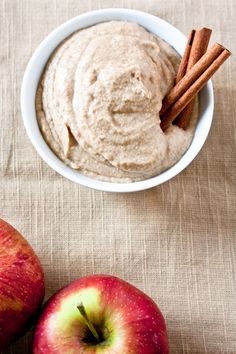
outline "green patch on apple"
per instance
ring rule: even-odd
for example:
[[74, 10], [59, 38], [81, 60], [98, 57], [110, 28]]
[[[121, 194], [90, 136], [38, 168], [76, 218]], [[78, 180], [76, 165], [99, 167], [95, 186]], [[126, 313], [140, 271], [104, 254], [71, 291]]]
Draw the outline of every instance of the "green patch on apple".
[[118, 334], [117, 336], [114, 330], [114, 326], [117, 316], [112, 316], [109, 310], [110, 316], [106, 316], [106, 309], [103, 307], [101, 299], [101, 294], [99, 290], [93, 287], [81, 290], [78, 294], [76, 293], [62, 299], [61, 303], [56, 315], [52, 317], [47, 328], [53, 329], [60, 334], [61, 339], [71, 337], [79, 338], [85, 347], [95, 347], [103, 348], [112, 346], [115, 348], [120, 346], [122, 337], [121, 333], [122, 329], [117, 329]]

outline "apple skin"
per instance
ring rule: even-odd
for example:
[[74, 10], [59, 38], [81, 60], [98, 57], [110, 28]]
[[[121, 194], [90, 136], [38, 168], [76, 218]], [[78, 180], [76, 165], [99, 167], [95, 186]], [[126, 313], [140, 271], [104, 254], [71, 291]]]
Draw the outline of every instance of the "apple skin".
[[43, 271], [38, 258], [31, 247], [21, 234], [4, 220], [0, 219], [0, 350], [4, 349], [14, 342], [28, 330], [32, 324], [35, 315], [42, 303], [45, 292]]
[[[77, 280], [60, 290], [48, 300], [40, 317], [35, 329], [33, 344], [33, 354], [92, 354], [96, 353], [109, 354], [169, 354], [168, 343], [165, 322], [161, 312], [151, 298], [130, 284], [116, 277], [108, 275], [91, 275]], [[82, 303], [87, 312], [87, 316], [92, 323], [104, 333], [105, 340], [102, 343], [89, 345], [85, 343], [86, 327], [77, 306]]]

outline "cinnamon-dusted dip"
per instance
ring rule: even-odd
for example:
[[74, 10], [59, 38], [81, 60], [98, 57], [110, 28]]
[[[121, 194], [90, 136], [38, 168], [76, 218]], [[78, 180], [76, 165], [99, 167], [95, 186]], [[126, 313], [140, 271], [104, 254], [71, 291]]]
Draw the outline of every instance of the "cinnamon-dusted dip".
[[164, 133], [160, 127], [159, 112], [161, 108], [163, 98], [173, 86], [180, 59], [176, 52], [172, 47], [137, 24], [125, 22], [112, 21], [100, 24], [74, 33], [68, 38], [55, 50], [46, 67], [37, 91], [36, 100], [37, 117], [41, 131], [47, 143], [56, 154], [69, 166], [95, 178], [108, 181], [125, 182], [140, 180], [156, 175], [177, 162], [190, 145], [193, 136], [194, 126], [194, 119], [187, 130], [183, 130], [172, 124]]

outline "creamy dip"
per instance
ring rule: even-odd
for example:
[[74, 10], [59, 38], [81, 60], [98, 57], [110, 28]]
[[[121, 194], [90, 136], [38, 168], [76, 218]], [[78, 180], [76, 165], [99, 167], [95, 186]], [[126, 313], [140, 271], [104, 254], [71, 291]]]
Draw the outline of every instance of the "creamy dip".
[[76, 32], [62, 42], [54, 52], [46, 67], [37, 91], [36, 100], [36, 108], [39, 125], [46, 142], [57, 155], [68, 165], [84, 174], [103, 180], [110, 181], [125, 182], [141, 180], [158, 174], [178, 161], [189, 146], [193, 137], [194, 123], [185, 131], [173, 125], [163, 132], [160, 126], [159, 112], [161, 108], [163, 98], [173, 86], [180, 59], [176, 51], [169, 45], [137, 24], [126, 22], [113, 21], [104, 23]]

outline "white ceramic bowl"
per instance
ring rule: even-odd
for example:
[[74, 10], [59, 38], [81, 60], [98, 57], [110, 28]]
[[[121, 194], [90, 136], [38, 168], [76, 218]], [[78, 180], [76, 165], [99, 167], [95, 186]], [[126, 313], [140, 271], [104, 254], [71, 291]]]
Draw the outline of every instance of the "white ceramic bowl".
[[59, 44], [62, 41], [72, 33], [77, 30], [91, 26], [101, 22], [113, 20], [118, 20], [135, 22], [141, 25], [151, 32], [161, 37], [176, 49], [181, 54], [183, 54], [186, 42], [186, 38], [181, 32], [171, 25], [158, 17], [139, 11], [127, 9], [106, 9], [86, 13], [76, 17], [68, 21], [57, 28], [50, 34], [46, 37], [36, 50], [30, 60], [24, 74], [21, 93], [21, 107], [25, 128], [32, 143], [40, 155], [52, 168], [65, 177], [75, 182], [94, 189], [113, 192], [130, 192], [144, 190], [161, 184], [171, 179], [187, 167], [200, 151], [207, 137], [212, 123], [214, 103], [212, 82], [209, 81], [200, 94], [200, 114], [193, 140], [190, 147], [178, 162], [167, 170], [156, 176], [145, 180], [131, 183], [113, 183], [100, 181], [86, 176], [75, 170], [67, 166], [53, 153], [44, 140], [41, 134], [37, 121], [35, 107], [35, 96], [37, 88], [41, 75], [48, 60], [54, 50]]

